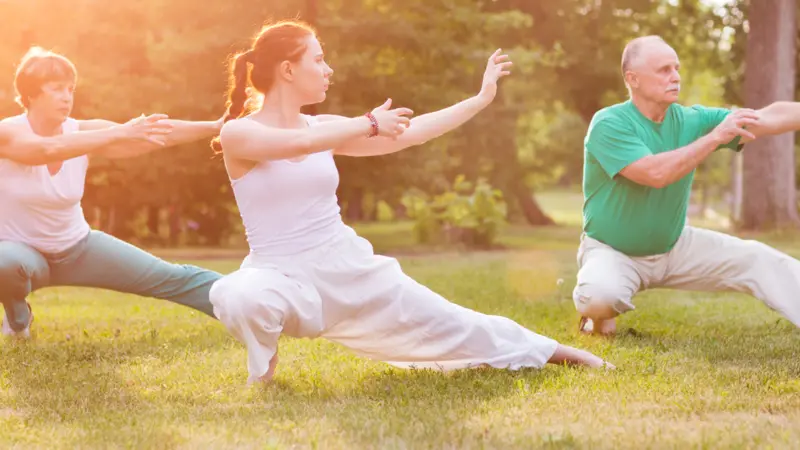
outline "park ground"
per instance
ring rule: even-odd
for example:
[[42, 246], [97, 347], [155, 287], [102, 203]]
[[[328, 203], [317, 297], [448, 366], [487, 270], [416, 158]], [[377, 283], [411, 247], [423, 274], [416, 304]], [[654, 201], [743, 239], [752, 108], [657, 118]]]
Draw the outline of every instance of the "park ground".
[[[420, 371], [403, 371], [356, 357], [344, 348], [323, 340], [281, 340], [281, 362], [272, 387], [247, 387], [244, 349], [216, 321], [184, 308], [160, 301], [88, 289], [50, 288], [31, 296], [36, 313], [36, 339], [27, 343], [0, 342], [0, 448], [145, 448], [149, 449], [242, 448], [438, 448], [596, 448], [797, 448], [800, 438], [800, 332], [757, 300], [743, 295], [661, 291], [647, 292], [636, 298], [637, 309], [620, 320], [620, 335], [612, 340], [579, 335], [570, 293], [575, 277], [575, 250], [579, 234], [574, 196], [563, 193], [541, 196], [542, 206], [565, 226], [547, 228], [507, 227], [500, 238], [505, 250], [481, 252], [425, 251], [414, 244], [409, 223], [358, 226], [379, 251], [397, 255], [409, 275], [455, 302], [486, 313], [507, 316], [540, 333], [604, 356], [619, 367], [613, 372], [557, 367], [516, 372], [481, 370], [448, 374]], [[242, 256], [233, 251], [160, 251], [166, 257], [227, 272], [235, 269]], [[800, 234], [756, 236], [797, 257], [800, 253]]]

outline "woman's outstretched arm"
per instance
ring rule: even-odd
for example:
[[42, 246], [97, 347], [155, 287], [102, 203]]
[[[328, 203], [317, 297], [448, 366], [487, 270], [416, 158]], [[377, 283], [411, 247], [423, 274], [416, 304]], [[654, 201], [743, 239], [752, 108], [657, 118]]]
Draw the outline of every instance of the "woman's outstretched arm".
[[[222, 124], [222, 119], [214, 121], [191, 121], [171, 119], [166, 119], [162, 122], [171, 128], [171, 133], [163, 137], [163, 142], [135, 142], [117, 143], [108, 146], [93, 154], [110, 159], [117, 159], [135, 157], [155, 150], [191, 142], [211, 137], [219, 134]], [[118, 126], [119, 123], [102, 119], [80, 120], [80, 131], [102, 130]]]
[[116, 124], [101, 130], [81, 131], [49, 137], [38, 136], [26, 127], [14, 124], [0, 123], [0, 158], [11, 160], [21, 164], [36, 166], [58, 162], [103, 151], [107, 147], [117, 145], [138, 145], [142, 143], [156, 147], [163, 145], [164, 138], [171, 131], [171, 127], [162, 121], [168, 116], [162, 115], [153, 115], [132, 120], [125, 124]]
[[[512, 64], [508, 59], [508, 55], [502, 54], [500, 48], [491, 55], [488, 61], [480, 92], [475, 96], [441, 110], [417, 116], [411, 119], [409, 128], [394, 139], [381, 137], [375, 138], [358, 138], [347, 142], [335, 148], [335, 154], [359, 157], [382, 155], [397, 152], [410, 147], [422, 144], [457, 128], [471, 119], [478, 113], [491, 104], [496, 95], [498, 79], [510, 74], [509, 69]], [[319, 115], [320, 122], [328, 122], [342, 120], [342, 116], [330, 115]], [[376, 109], [377, 110], [386, 110], [391, 107], [391, 99]]]

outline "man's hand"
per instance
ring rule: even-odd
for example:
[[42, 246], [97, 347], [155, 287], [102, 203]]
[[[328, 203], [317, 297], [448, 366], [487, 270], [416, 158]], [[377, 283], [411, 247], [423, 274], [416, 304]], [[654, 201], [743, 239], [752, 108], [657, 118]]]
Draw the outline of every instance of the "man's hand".
[[729, 114], [710, 134], [718, 145], [726, 144], [732, 141], [737, 137], [741, 136], [744, 139], [752, 140], [757, 139], [755, 135], [745, 129], [748, 127], [756, 127], [759, 123], [759, 116], [758, 112], [752, 109], [742, 108], [744, 109], [738, 109]]

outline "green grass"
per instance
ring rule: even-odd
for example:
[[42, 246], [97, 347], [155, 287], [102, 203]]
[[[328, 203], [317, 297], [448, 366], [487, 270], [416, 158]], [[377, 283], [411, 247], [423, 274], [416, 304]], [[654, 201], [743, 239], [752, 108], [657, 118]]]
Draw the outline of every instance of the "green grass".
[[[756, 300], [743, 295], [652, 291], [636, 297], [637, 310], [620, 319], [621, 335], [612, 341], [576, 334], [577, 318], [569, 294], [575, 279], [574, 253], [579, 230], [571, 226], [537, 230], [511, 226], [501, 240], [513, 250], [475, 253], [447, 252], [426, 255], [403, 251], [399, 259], [409, 274], [459, 304], [487, 313], [504, 315], [564, 343], [588, 349], [613, 361], [620, 369], [610, 373], [558, 367], [517, 372], [482, 370], [449, 374], [401, 370], [353, 356], [348, 350], [323, 340], [281, 340], [281, 362], [273, 387], [246, 387], [245, 350], [215, 321], [171, 303], [87, 289], [51, 288], [33, 294], [37, 339], [27, 343], [0, 342], [0, 448], [335, 448], [459, 448], [562, 448], [795, 448], [800, 440], [800, 331]], [[407, 224], [360, 227], [382, 250], [414, 248]], [[210, 253], [211, 258], [192, 262], [226, 272], [234, 269], [239, 261], [223, 253]], [[770, 239], [796, 256], [800, 250], [785, 234]]]

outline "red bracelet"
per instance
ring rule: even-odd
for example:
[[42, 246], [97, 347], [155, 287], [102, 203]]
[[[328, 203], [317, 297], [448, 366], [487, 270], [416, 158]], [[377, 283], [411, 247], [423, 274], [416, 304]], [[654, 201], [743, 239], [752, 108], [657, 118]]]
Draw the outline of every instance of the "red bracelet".
[[372, 126], [371, 131], [368, 135], [369, 138], [377, 136], [379, 133], [379, 125], [377, 120], [371, 112], [367, 112], [365, 115], [371, 122]]

